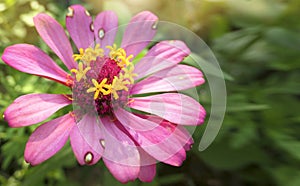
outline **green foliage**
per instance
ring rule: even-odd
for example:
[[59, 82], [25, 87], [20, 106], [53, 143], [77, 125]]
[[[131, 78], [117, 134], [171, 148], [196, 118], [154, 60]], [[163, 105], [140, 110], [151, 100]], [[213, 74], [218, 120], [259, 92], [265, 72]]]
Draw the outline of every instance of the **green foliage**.
[[[131, 182], [125, 185], [134, 186], [189, 185], [279, 185], [298, 186], [300, 173], [300, 142], [299, 138], [300, 126], [299, 105], [300, 83], [300, 26], [299, 22], [300, 12], [299, 0], [282, 1], [278, 0], [255, 0], [251, 1], [241, 0], [229, 0], [227, 5], [218, 7], [218, 11], [214, 11], [214, 4], [210, 4], [206, 1], [206, 9], [201, 13], [202, 18], [209, 14], [211, 26], [205, 35], [206, 39], [216, 56], [224, 72], [227, 85], [228, 102], [226, 116], [221, 130], [215, 142], [205, 151], [199, 152], [197, 148], [205, 127], [197, 127], [194, 135], [195, 143], [193, 148], [187, 155], [187, 160], [179, 169], [162, 164], [158, 164], [157, 175], [152, 183]], [[8, 128], [6, 121], [0, 119], [0, 185], [122, 185], [114, 179], [102, 162], [94, 166], [81, 167], [77, 163], [68, 143], [61, 151], [49, 160], [39, 166], [33, 167], [24, 162], [23, 154], [26, 142], [30, 134], [39, 124], [24, 128]], [[67, 3], [61, 3], [54, 1], [5, 0], [0, 2], [0, 56], [6, 46], [16, 43], [29, 42], [40, 47], [56, 59], [49, 49], [38, 37], [30, 20], [38, 12], [45, 11], [55, 17], [64, 25], [64, 14]], [[59, 93], [69, 91], [67, 88], [45, 79], [19, 72], [9, 67], [0, 60], [0, 115], [4, 112], [5, 108], [16, 98], [21, 95], [36, 92]], [[200, 99], [209, 113], [210, 102], [208, 92], [208, 84], [200, 88]], [[53, 116], [54, 118], [68, 111], [63, 109]], [[184, 62], [193, 65], [193, 61], [188, 58]], [[74, 0], [69, 3], [80, 3], [80, 0]], [[109, 2], [104, 8], [109, 9]], [[145, 55], [144, 50], [139, 57]]]

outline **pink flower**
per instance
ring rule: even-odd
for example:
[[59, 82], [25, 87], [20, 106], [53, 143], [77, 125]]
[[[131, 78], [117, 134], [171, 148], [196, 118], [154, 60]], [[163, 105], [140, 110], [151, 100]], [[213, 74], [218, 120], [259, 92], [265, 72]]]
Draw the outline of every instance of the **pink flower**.
[[79, 54], [73, 54], [72, 47], [64, 30], [57, 21], [45, 14], [40, 14], [35, 17], [34, 21], [37, 31], [46, 43], [68, 68], [69, 72], [64, 71], [46, 54], [40, 49], [32, 45], [26, 44], [16, 44], [5, 49], [2, 58], [5, 63], [18, 70], [50, 79], [69, 87], [73, 94], [30, 94], [19, 97], [7, 108], [4, 115], [10, 127], [24, 127], [44, 121], [58, 110], [73, 103], [73, 111], [65, 115], [44, 123], [33, 132], [26, 145], [24, 159], [32, 165], [37, 165], [48, 159], [60, 150], [69, 138], [75, 155], [80, 164], [95, 164], [102, 158], [105, 164], [112, 174], [122, 183], [138, 178], [142, 181], [149, 182], [154, 178], [156, 171], [156, 162], [160, 161], [175, 166], [181, 165], [193, 141], [184, 125], [198, 125], [202, 123], [205, 117], [205, 110], [197, 101], [183, 94], [174, 91], [188, 89], [204, 83], [203, 74], [197, 69], [186, 65], [178, 64], [191, 52], [182, 41], [162, 41], [153, 46], [141, 60], [135, 65], [132, 61], [151, 41], [156, 33], [156, 26], [158, 18], [150, 12], [142, 12], [133, 17], [125, 30], [121, 44], [119, 49], [114, 43], [118, 25], [118, 19], [114, 12], [106, 11], [99, 14], [94, 20], [81, 5], [70, 6], [66, 19], [66, 26], [71, 38], [78, 49]]

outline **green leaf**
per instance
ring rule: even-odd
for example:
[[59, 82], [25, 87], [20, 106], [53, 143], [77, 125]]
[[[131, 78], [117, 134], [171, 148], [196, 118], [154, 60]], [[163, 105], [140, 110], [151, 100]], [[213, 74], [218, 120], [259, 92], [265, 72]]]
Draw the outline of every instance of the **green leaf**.
[[271, 28], [266, 31], [265, 36], [267, 40], [268, 41], [272, 44], [274, 44], [287, 49], [292, 49], [298, 51], [300, 50], [300, 40], [299, 33], [297, 32], [293, 32], [293, 31], [278, 27], [273, 27], [275, 28]]
[[256, 144], [250, 144], [246, 146], [239, 148], [233, 148], [222, 141], [223, 142], [216, 142], [212, 144], [209, 148], [202, 152], [196, 154], [204, 161], [204, 162], [216, 169], [221, 170], [237, 170], [248, 165], [255, 163], [257, 164], [264, 163], [268, 162], [268, 158], [261, 150]]

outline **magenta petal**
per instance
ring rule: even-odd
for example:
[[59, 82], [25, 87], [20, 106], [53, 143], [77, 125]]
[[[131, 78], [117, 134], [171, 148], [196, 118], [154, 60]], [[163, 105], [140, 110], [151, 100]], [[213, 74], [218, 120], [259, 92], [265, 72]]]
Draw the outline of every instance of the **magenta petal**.
[[100, 160], [101, 156], [101, 154], [97, 153], [86, 141], [84, 137], [83, 138], [78, 128], [78, 126], [74, 126], [70, 134], [70, 140], [71, 146], [79, 164], [83, 165], [86, 164], [91, 165], [95, 164]]
[[94, 32], [96, 40], [96, 42], [100, 44], [100, 45], [104, 50], [106, 55], [107, 55], [109, 51], [110, 50], [105, 47], [108, 46], [112, 46], [114, 42], [116, 34], [118, 30], [118, 18], [116, 14], [112, 11], [104, 11], [97, 15], [97, 16], [94, 21]]
[[33, 132], [28, 141], [25, 148], [25, 152], [24, 156], [26, 161], [32, 165], [37, 165], [48, 159], [58, 152], [64, 145], [67, 141], [70, 133], [75, 124], [74, 117], [70, 114], [68, 114], [50, 121], [40, 126]]
[[100, 124], [96, 116], [85, 114], [82, 118], [77, 124], [77, 126], [81, 135], [85, 140], [88, 145], [94, 149], [92, 150], [99, 154], [103, 154], [103, 148], [100, 143], [100, 139], [101, 141], [104, 137], [103, 131], [101, 131]]
[[142, 182], [152, 182], [152, 181], [154, 178], [156, 174], [156, 164], [153, 164], [151, 165], [142, 166], [140, 169], [140, 171], [138, 177]]
[[104, 140], [102, 143], [105, 147], [103, 157], [118, 164], [120, 164], [130, 166], [140, 166], [140, 159], [139, 152], [133, 140], [127, 135], [119, 128], [118, 129], [117, 125], [120, 125], [116, 120], [114, 124], [109, 118], [101, 118], [102, 124], [102, 130], [105, 136], [104, 135]]
[[121, 124], [115, 123], [108, 118], [101, 118], [102, 124], [102, 131], [105, 133], [104, 140], [102, 143], [105, 149], [103, 156], [103, 160], [105, 164], [114, 177], [118, 180], [123, 183], [134, 180], [138, 177], [140, 166], [140, 158], [138, 150], [131, 138], [125, 134], [122, 130], [116, 126]]
[[68, 10], [72, 11], [72, 15], [67, 15], [66, 18], [66, 27], [71, 37], [78, 49], [78, 50], [81, 48], [85, 49], [89, 47], [89, 46], [93, 46], [94, 38], [93, 28], [92, 24], [92, 18], [88, 13], [84, 7], [80, 5], [74, 5], [68, 8], [70, 9]]
[[2, 56], [3, 61], [7, 64], [16, 69], [23, 72], [40, 76], [48, 78], [56, 81], [65, 85], [66, 85], [67, 79], [68, 74], [63, 70], [46, 54], [41, 50], [33, 45], [25, 44], [15, 44], [17, 45], [10, 46], [6, 48]]
[[156, 174], [156, 160], [142, 149], [139, 149], [141, 160], [141, 164], [140, 171], [138, 177], [141, 181], [146, 182], [151, 182], [154, 178]]
[[139, 97], [133, 98], [128, 102], [130, 102], [129, 107], [146, 112], [159, 116], [173, 123], [184, 125], [198, 125], [203, 123], [206, 113], [204, 109], [197, 101], [190, 97], [182, 94], [176, 93], [166, 93], [162, 94], [144, 97]]
[[175, 154], [169, 158], [163, 161], [164, 163], [175, 166], [179, 166], [182, 165], [183, 160], [187, 159], [186, 158], [186, 153], [183, 147], [182, 149]]
[[72, 69], [77, 69], [77, 64], [73, 59], [72, 57], [73, 53], [71, 45], [65, 32], [61, 25], [54, 19], [48, 15], [46, 14], [38, 14], [38, 15], [34, 17], [34, 23], [37, 30], [39, 34], [43, 39], [45, 42], [54, 52], [64, 63], [68, 68], [69, 70]]
[[176, 66], [160, 71], [139, 82], [133, 86], [131, 90], [131, 94], [139, 94], [155, 92], [159, 92], [176, 91], [188, 89], [199, 85], [203, 84], [205, 81], [201, 72], [197, 69], [196, 68], [185, 65], [176, 65]]
[[[192, 146], [194, 142], [193, 139], [188, 131], [182, 126], [176, 126], [178, 127], [178, 131], [177, 136], [178, 136], [178, 140], [182, 140], [180, 141], [185, 142], [187, 143], [184, 145], [184, 149], [187, 151], [191, 150]], [[189, 140], [187, 141], [186, 142], [186, 137], [187, 139], [189, 136]]]
[[67, 105], [71, 104], [71, 102], [66, 96], [57, 94], [29, 94], [27, 95], [21, 96], [14, 101], [4, 112], [5, 119], [7, 120], [10, 127], [21, 127], [30, 125], [35, 124], [42, 121], [46, 119], [58, 110], [63, 107]]
[[105, 158], [103, 158], [103, 160], [106, 166], [114, 177], [119, 181], [122, 183], [127, 183], [128, 181], [132, 181], [136, 179], [138, 177], [139, 171], [140, 170], [139, 166], [132, 166], [124, 165], [117, 163], [116, 163]]
[[[165, 127], [148, 119], [144, 119], [130, 113], [122, 109], [115, 110], [115, 114], [118, 119], [123, 125], [132, 137], [147, 153], [156, 159], [163, 162], [171, 157], [177, 153], [182, 149], [189, 139], [188, 137], [184, 140], [178, 140], [178, 128], [173, 129], [171, 128]], [[150, 130], [139, 130], [139, 128], [153, 128]]]
[[134, 79], [139, 79], [159, 71], [173, 66], [177, 64], [183, 60], [184, 58], [190, 54], [190, 50], [189, 49], [185, 44], [184, 42], [176, 40], [172, 41], [164, 41], [160, 42], [151, 48], [148, 52], [135, 66], [135, 71], [133, 71], [139, 75]]
[[188, 131], [184, 126], [177, 125], [172, 123], [165, 120], [161, 121], [161, 118], [151, 115], [153, 116], [148, 115], [150, 116], [143, 116], [150, 120], [154, 122], [159, 122], [161, 126], [168, 129], [169, 130], [174, 131], [175, 136], [176, 135], [178, 142], [179, 140], [181, 144], [185, 144], [184, 147], [185, 150], [190, 150], [192, 146], [193, 142], [194, 143], [193, 139], [191, 135]]
[[139, 53], [151, 42], [153, 38], [156, 33], [156, 29], [152, 28], [156, 23], [158, 20], [157, 16], [148, 11], [144, 11], [136, 15], [132, 18], [130, 22], [127, 26], [124, 33], [122, 42], [121, 47], [124, 48], [128, 55], [132, 55], [136, 56]]

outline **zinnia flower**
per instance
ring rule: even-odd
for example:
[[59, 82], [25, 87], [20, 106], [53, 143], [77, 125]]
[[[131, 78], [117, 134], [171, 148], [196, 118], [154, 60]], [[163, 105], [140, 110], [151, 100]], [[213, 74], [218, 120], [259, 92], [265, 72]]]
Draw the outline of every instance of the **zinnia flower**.
[[[156, 171], [156, 161], [162, 162], [175, 166], [180, 166], [187, 155], [185, 151], [190, 149], [193, 141], [191, 136], [183, 125], [198, 125], [204, 122], [205, 111], [201, 105], [194, 99], [177, 91], [191, 88], [204, 83], [203, 75], [198, 69], [186, 65], [178, 64], [191, 53], [189, 49], [182, 41], [161, 41], [154, 45], [140, 60], [135, 57], [150, 44], [157, 30], [158, 18], [149, 11], [142, 12], [133, 17], [125, 30], [120, 47], [114, 44], [118, 26], [118, 19], [115, 13], [111, 11], [105, 11], [96, 16], [95, 21], [81, 5], [74, 5], [69, 8], [69, 12], [66, 17], [66, 27], [70, 36], [79, 51], [73, 53], [71, 44], [62, 26], [47, 14], [40, 14], [34, 17], [35, 26], [39, 34], [45, 42], [61, 60], [67, 68], [68, 72], [64, 70], [39, 48], [28, 44], [16, 44], [5, 49], [2, 58], [5, 63], [20, 71], [50, 79], [71, 88], [72, 94], [30, 94], [19, 97], [6, 109], [4, 115], [10, 127], [24, 127], [44, 121], [57, 111], [66, 106], [72, 104], [74, 109], [67, 114], [42, 124], [31, 135], [26, 145], [24, 156], [26, 161], [32, 165], [37, 165], [50, 158], [62, 148], [69, 138], [74, 153], [79, 163], [91, 165], [97, 163], [101, 157], [109, 170], [119, 181], [124, 183], [138, 178], [142, 181], [148, 182], [154, 178]], [[137, 59], [137, 63], [132, 62]]]

